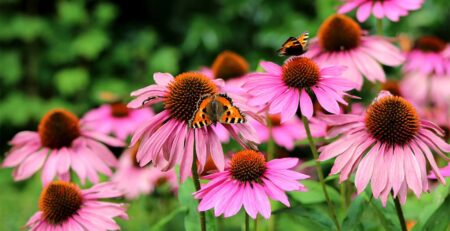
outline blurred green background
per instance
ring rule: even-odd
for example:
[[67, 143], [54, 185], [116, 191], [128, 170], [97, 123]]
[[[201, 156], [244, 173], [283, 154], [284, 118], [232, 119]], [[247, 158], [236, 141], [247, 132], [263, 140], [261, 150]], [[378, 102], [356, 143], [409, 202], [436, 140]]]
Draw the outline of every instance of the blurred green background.
[[[0, 151], [2, 156], [10, 148], [6, 143], [20, 130], [36, 130], [40, 118], [50, 109], [56, 107], [66, 107], [81, 117], [84, 112], [102, 103], [102, 92], [112, 92], [127, 99], [129, 92], [152, 83], [152, 72], [169, 72], [175, 75], [181, 72], [198, 69], [203, 66], [210, 66], [217, 54], [224, 50], [232, 50], [246, 58], [254, 70], [261, 59], [283, 62], [274, 52], [288, 37], [297, 35], [306, 30], [314, 36], [322, 21], [335, 12], [340, 2], [336, 0], [195, 0], [110, 1], [102, 0], [76, 1], [0, 0]], [[13, 183], [10, 170], [0, 169], [0, 176], [0, 230], [17, 230], [36, 211], [40, 185], [38, 176], [27, 182]], [[399, 23], [384, 22], [384, 31], [386, 36], [395, 36], [401, 32], [415, 38], [425, 34], [436, 35], [449, 42], [450, 4], [449, 0], [427, 0], [422, 9], [402, 18]], [[136, 219], [141, 222], [125, 222], [126, 229], [134, 230], [138, 227], [147, 227], [159, 217], [152, 217], [138, 208], [132, 206], [133, 214], [141, 214]], [[373, 17], [361, 26], [373, 33], [375, 23]], [[167, 206], [169, 210], [179, 205]]]

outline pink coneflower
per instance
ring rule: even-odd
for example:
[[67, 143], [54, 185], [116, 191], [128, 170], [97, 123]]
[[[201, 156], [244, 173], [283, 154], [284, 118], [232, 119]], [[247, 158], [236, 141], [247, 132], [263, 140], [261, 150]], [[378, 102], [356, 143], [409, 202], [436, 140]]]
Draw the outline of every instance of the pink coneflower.
[[443, 75], [447, 74], [450, 75], [450, 45], [444, 41], [437, 37], [431, 36], [423, 36], [416, 41], [412, 50], [407, 53], [404, 69], [405, 72], [419, 72], [425, 75], [431, 74], [434, 75]]
[[141, 124], [153, 116], [154, 114], [151, 108], [147, 108], [136, 110], [130, 110], [125, 104], [118, 102], [114, 102], [116, 103], [106, 104], [101, 106], [86, 113], [83, 119], [86, 123], [86, 125], [92, 127], [92, 129], [100, 133], [107, 134], [112, 134], [116, 137], [122, 140], [126, 140]]
[[223, 79], [227, 84], [240, 87], [245, 81], [245, 76], [249, 71], [249, 65], [245, 58], [234, 52], [230, 51], [223, 51], [217, 56], [212, 65], [211, 68], [202, 68], [201, 72], [207, 76], [214, 79]]
[[[450, 84], [450, 75], [445, 75], [425, 74], [415, 71], [417, 72], [409, 72], [405, 74], [403, 79], [401, 83], [401, 89], [404, 96], [406, 98], [418, 105], [436, 104], [437, 105], [450, 107], [450, 92], [449, 88]], [[410, 89], [414, 89], [413, 91]]]
[[314, 112], [311, 96], [314, 95], [322, 107], [330, 113], [339, 114], [340, 110], [338, 102], [347, 105], [342, 96], [347, 94], [344, 92], [355, 88], [355, 84], [345, 79], [341, 76], [345, 69], [344, 67], [334, 66], [322, 67], [309, 58], [297, 56], [289, 59], [281, 66], [271, 62], [261, 62], [260, 65], [267, 73], [255, 73], [249, 74], [249, 80], [244, 84], [244, 88], [248, 89], [253, 98], [249, 100], [249, 104], [260, 105], [264, 105], [268, 103], [269, 114], [281, 114], [281, 123], [286, 122], [294, 116], [299, 107], [302, 115], [310, 119]]
[[122, 196], [121, 192], [114, 188], [111, 183], [103, 183], [95, 185], [89, 189], [81, 190], [75, 184], [61, 181], [55, 181], [46, 186], [42, 192], [39, 201], [39, 211], [32, 216], [27, 222], [26, 227], [32, 230], [120, 230], [119, 226], [112, 218], [119, 217], [123, 219], [128, 219], [126, 212], [126, 207], [122, 204], [98, 201], [101, 199], [112, 198]]
[[407, 188], [412, 189], [416, 196], [420, 197], [421, 193], [428, 190], [428, 185], [426, 168], [427, 160], [440, 181], [444, 182], [430, 149], [434, 151], [444, 158], [449, 160], [442, 152], [450, 152], [450, 145], [444, 142], [439, 136], [443, 136], [443, 132], [437, 125], [425, 120], [420, 120], [415, 109], [409, 102], [398, 96], [393, 96], [388, 92], [382, 91], [376, 99], [368, 108], [365, 115], [328, 115], [323, 117], [328, 123], [335, 126], [331, 132], [344, 134], [341, 138], [330, 144], [320, 148], [321, 154], [319, 159], [323, 161], [337, 156], [331, 174], [340, 173], [340, 181], [347, 180], [351, 172], [356, 168], [356, 175], [355, 182], [358, 193], [362, 192], [370, 181], [374, 198], [381, 198], [381, 202], [385, 205], [392, 189], [394, 197], [399, 196], [402, 203], [406, 202]]
[[[444, 177], [450, 177], [450, 164], [448, 164], [448, 165], [440, 169], [439, 170], [440, 174]], [[433, 171], [428, 177], [431, 179], [437, 179], [437, 178]]]
[[357, 84], [357, 89], [360, 90], [363, 83], [363, 75], [369, 80], [373, 82], [378, 81], [384, 82], [386, 77], [382, 67], [379, 63], [390, 66], [397, 66], [404, 62], [404, 57], [398, 48], [391, 44], [383, 38], [378, 36], [371, 36], [365, 35], [359, 25], [352, 19], [344, 15], [337, 14], [331, 16], [324, 21], [319, 29], [318, 33], [317, 40], [312, 42], [305, 56], [310, 57], [323, 66], [332, 65], [340, 65], [347, 66], [348, 70], [345, 73], [345, 77], [353, 81]]
[[[199, 170], [201, 171], [207, 159], [207, 154], [211, 153], [214, 161], [219, 170], [223, 170], [225, 165], [222, 147], [217, 135], [213, 129], [214, 125], [196, 129], [190, 128], [189, 123], [198, 107], [198, 102], [202, 96], [220, 93], [221, 89], [220, 80], [211, 80], [201, 73], [187, 72], [174, 77], [166, 73], [156, 73], [154, 77], [156, 85], [151, 85], [131, 93], [131, 95], [137, 97], [127, 105], [132, 108], [137, 108], [160, 102], [164, 102], [165, 110], [161, 112], [152, 118], [145, 124], [137, 130], [132, 139], [131, 144], [133, 146], [141, 139], [141, 143], [137, 155], [140, 166], [146, 166], [151, 160], [153, 165], [165, 171], [172, 168], [175, 164], [180, 163], [180, 168], [181, 180], [184, 181], [189, 174], [193, 160], [193, 150], [196, 149], [196, 155], [200, 163]], [[222, 124], [235, 139], [241, 144], [245, 146], [249, 143], [254, 143], [258, 142], [256, 133], [252, 127], [245, 123], [232, 125], [228, 124]], [[233, 98], [234, 105], [239, 108], [244, 115], [255, 115], [247, 111], [244, 104], [235, 98]]]
[[401, 16], [407, 16], [408, 12], [420, 9], [424, 1], [425, 0], [340, 0], [345, 3], [339, 8], [338, 13], [342, 14], [347, 13], [357, 8], [356, 16], [358, 21], [362, 22], [366, 21], [369, 17], [371, 13], [378, 19], [387, 18], [392, 21], [397, 22]]
[[266, 162], [264, 157], [261, 153], [251, 150], [244, 150], [234, 154], [225, 171], [212, 174], [203, 178], [211, 180], [210, 182], [202, 186], [200, 190], [194, 193], [196, 199], [201, 199], [198, 209], [204, 211], [214, 208], [216, 217], [222, 214], [226, 217], [234, 216], [243, 205], [246, 213], [255, 219], [258, 213], [268, 220], [271, 213], [271, 208], [269, 198], [279, 201], [287, 206], [291, 206], [285, 193], [287, 191], [306, 191], [306, 189], [298, 180], [309, 178], [309, 176], [290, 170], [297, 165], [299, 159], [293, 158], [289, 158], [277, 159]]
[[177, 176], [173, 170], [163, 172], [156, 168], [151, 166], [140, 167], [136, 159], [138, 145], [135, 146], [125, 151], [121, 156], [117, 170], [110, 180], [117, 185], [118, 189], [123, 192], [125, 197], [130, 200], [138, 197], [141, 195], [147, 195], [151, 193], [159, 186], [163, 183], [169, 182], [172, 192], [176, 192], [178, 188]]
[[116, 166], [117, 160], [105, 145], [99, 142], [100, 141], [112, 146], [124, 146], [125, 144], [121, 141], [89, 129], [72, 113], [63, 109], [56, 109], [48, 112], [39, 123], [38, 132], [28, 131], [24, 131], [16, 134], [10, 142], [12, 148], [2, 165], [4, 167], [16, 167], [13, 173], [14, 181], [23, 180], [28, 178], [41, 168], [43, 169], [42, 174], [42, 180], [44, 184], [51, 182], [55, 176], [65, 180], [70, 179], [70, 168], [75, 171], [83, 184], [84, 184], [86, 176], [91, 182], [97, 183], [99, 180], [98, 173], [102, 173], [108, 176], [113, 175], [110, 168]]
[[[296, 141], [303, 140], [307, 137], [304, 126], [302, 122], [299, 118], [295, 116], [290, 119], [284, 123], [281, 123], [281, 118], [279, 114], [275, 115], [269, 115], [268, 118], [270, 120], [272, 128], [272, 135], [274, 142], [280, 146], [284, 147], [288, 150], [293, 150]], [[326, 135], [327, 125], [324, 123], [313, 117], [310, 121], [310, 126], [311, 132], [313, 137], [322, 137]], [[270, 132], [268, 127], [258, 122], [254, 121], [253, 126], [257, 132], [259, 138], [261, 142], [265, 142], [269, 140]]]

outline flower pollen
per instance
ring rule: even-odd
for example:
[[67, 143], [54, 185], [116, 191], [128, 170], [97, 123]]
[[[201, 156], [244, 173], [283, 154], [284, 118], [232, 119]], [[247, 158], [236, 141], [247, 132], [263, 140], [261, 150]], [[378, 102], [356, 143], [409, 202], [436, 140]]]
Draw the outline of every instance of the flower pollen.
[[319, 45], [323, 48], [328, 51], [335, 51], [350, 50], [359, 46], [361, 39], [362, 31], [359, 25], [354, 20], [347, 16], [339, 14], [335, 14], [327, 18], [322, 24], [319, 29], [318, 34], [318, 39]]
[[264, 174], [266, 170], [265, 159], [264, 155], [256, 151], [252, 150], [244, 150], [236, 153], [232, 156], [231, 161], [231, 165], [230, 169], [232, 177], [237, 180], [243, 182], [260, 182], [260, 179]]
[[312, 60], [308, 58], [304, 57], [294, 57], [285, 62], [282, 68], [282, 79], [287, 86], [300, 89], [309, 88], [317, 84], [319, 80], [320, 74], [320, 70], [317, 64]]
[[204, 75], [200, 73], [192, 72], [187, 72], [179, 75], [175, 77], [174, 81], [171, 82], [168, 87], [169, 92], [164, 102], [165, 104], [165, 108], [168, 110], [172, 117], [179, 120], [188, 122], [192, 117], [194, 113], [197, 108], [197, 104], [200, 98], [205, 95], [212, 94], [216, 94], [218, 91], [217, 87], [209, 78]]
[[217, 56], [213, 63], [212, 68], [212, 72], [216, 78], [220, 78], [226, 80], [245, 75], [249, 70], [249, 65], [247, 61], [241, 56], [233, 52], [229, 51], [224, 51]]
[[414, 107], [409, 102], [402, 98], [397, 96], [385, 96], [368, 107], [365, 121], [366, 127], [371, 135], [380, 142], [387, 143], [391, 145], [404, 145], [411, 141], [418, 133], [420, 124], [418, 115]]
[[80, 189], [75, 185], [71, 183], [60, 181], [55, 181], [46, 186], [42, 192], [39, 201], [39, 208], [42, 213], [43, 218], [50, 224], [61, 224], [76, 213], [81, 207], [83, 201]]
[[54, 149], [58, 149], [64, 147], [69, 147], [76, 138], [80, 136], [80, 132], [79, 121], [77, 117], [72, 113], [66, 110], [62, 109], [55, 109], [48, 112], [41, 120], [39, 124], [38, 129], [42, 145], [49, 148]]

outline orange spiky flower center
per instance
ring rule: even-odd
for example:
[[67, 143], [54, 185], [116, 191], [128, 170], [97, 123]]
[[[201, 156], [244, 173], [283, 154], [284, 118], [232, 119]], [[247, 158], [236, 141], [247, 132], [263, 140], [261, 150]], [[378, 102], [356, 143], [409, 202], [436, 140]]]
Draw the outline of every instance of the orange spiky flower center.
[[285, 63], [282, 67], [282, 79], [287, 86], [300, 89], [309, 88], [317, 84], [319, 80], [320, 76], [320, 70], [318, 65], [314, 61], [309, 58], [303, 57], [294, 57], [285, 62]]
[[433, 36], [423, 36], [416, 41], [414, 47], [422, 51], [427, 52], [434, 52], [438, 53], [442, 51], [446, 48], [446, 42], [443, 40], [437, 37]]
[[354, 20], [347, 16], [339, 14], [334, 14], [336, 15], [329, 16], [322, 24], [319, 29], [318, 34], [318, 42], [321, 47], [329, 52], [346, 50], [350, 50], [354, 48], [358, 47], [361, 41], [362, 31], [360, 26]]
[[39, 209], [42, 213], [43, 218], [49, 223], [54, 225], [61, 224], [75, 214], [81, 207], [83, 200], [82, 196], [81, 191], [76, 185], [68, 182], [59, 181], [55, 181], [46, 186], [42, 192], [39, 201]]
[[264, 174], [267, 168], [265, 163], [266, 163], [264, 155], [256, 151], [252, 150], [244, 150], [236, 153], [232, 156], [231, 161], [231, 165], [230, 170], [233, 178], [242, 182], [260, 182], [260, 179]]
[[233, 78], [242, 76], [249, 72], [249, 65], [247, 61], [241, 56], [236, 53], [229, 51], [224, 51], [217, 56], [213, 63], [212, 67], [212, 71], [215, 77], [223, 79], [228, 80]]
[[130, 111], [126, 104], [120, 102], [110, 103], [111, 109], [111, 115], [114, 117], [123, 118], [121, 117], [126, 117], [128, 116]]

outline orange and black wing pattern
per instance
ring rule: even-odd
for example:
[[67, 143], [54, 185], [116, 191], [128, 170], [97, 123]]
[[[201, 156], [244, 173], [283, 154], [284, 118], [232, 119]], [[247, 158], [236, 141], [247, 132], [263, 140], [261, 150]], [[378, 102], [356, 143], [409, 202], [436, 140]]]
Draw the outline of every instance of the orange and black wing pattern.
[[289, 37], [283, 44], [281, 48], [276, 51], [282, 56], [295, 56], [300, 55], [306, 52], [308, 43], [309, 34], [308, 32], [304, 32], [297, 38], [293, 37]]
[[195, 112], [192, 119], [189, 122], [189, 127], [194, 128], [199, 128], [207, 126], [212, 124], [213, 122], [212, 120], [207, 113], [207, 106], [212, 102], [213, 98], [211, 95], [204, 95], [199, 101], [197, 106], [197, 110]]
[[241, 113], [239, 109], [233, 105], [231, 98], [224, 94], [219, 94], [216, 98], [216, 100], [219, 104], [223, 106], [223, 111], [219, 118], [219, 122], [221, 123], [228, 124], [233, 124], [243, 123], [247, 122], [245, 116]]

